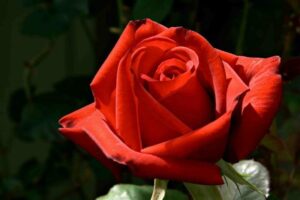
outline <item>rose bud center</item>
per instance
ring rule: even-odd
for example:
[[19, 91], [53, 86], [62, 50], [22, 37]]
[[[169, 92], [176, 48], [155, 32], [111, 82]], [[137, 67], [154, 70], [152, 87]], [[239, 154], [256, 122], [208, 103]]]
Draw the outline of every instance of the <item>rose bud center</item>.
[[[149, 73], [141, 73], [140, 76], [143, 82], [143, 85], [154, 98], [165, 107], [191, 128], [196, 129], [201, 127], [213, 120], [212, 101], [198, 79], [197, 74], [197, 70], [199, 66], [199, 59], [194, 50], [183, 46], [176, 46], [164, 51], [158, 59], [156, 57], [156, 62], [152, 63], [151, 70], [146, 71]], [[148, 48], [154, 51], [158, 51], [159, 48]]]

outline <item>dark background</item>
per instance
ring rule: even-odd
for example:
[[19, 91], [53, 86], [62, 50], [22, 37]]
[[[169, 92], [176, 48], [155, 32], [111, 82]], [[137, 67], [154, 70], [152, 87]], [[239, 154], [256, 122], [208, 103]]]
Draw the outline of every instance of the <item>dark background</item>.
[[[0, 0], [0, 155], [0, 199], [81, 199], [92, 199], [107, 192], [110, 187], [116, 183], [111, 173], [99, 163], [77, 147], [59, 135], [57, 120], [62, 116], [92, 101], [89, 84], [93, 76], [109, 53], [127, 22], [131, 19], [151, 18], [167, 26], [181, 26], [197, 31], [206, 37], [214, 47], [241, 55], [266, 57], [279, 54], [282, 58], [281, 73], [284, 79], [284, 95], [280, 111], [270, 130], [271, 136], [266, 138], [252, 156], [268, 167], [271, 177], [271, 199], [295, 200], [300, 197], [300, 77], [300, 2], [296, 0], [225, 0], [221, 1], [211, 0], [200, 1], [196, 0], [45, 0]], [[133, 177], [125, 172], [122, 181], [137, 184], [152, 183]]]

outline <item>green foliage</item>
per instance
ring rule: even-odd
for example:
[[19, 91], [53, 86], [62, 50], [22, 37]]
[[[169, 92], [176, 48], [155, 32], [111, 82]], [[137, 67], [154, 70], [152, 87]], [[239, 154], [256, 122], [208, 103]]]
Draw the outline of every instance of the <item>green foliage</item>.
[[15, 178], [9, 177], [5, 178], [4, 177], [1, 181], [0, 179], [0, 195], [9, 196], [15, 198], [19, 198], [17, 197], [21, 196], [24, 191], [24, 187], [21, 181]]
[[53, 0], [53, 6], [56, 11], [60, 13], [64, 13], [68, 15], [69, 16], [84, 15], [88, 15], [89, 11], [88, 4], [88, 0]]
[[201, 199], [210, 200], [223, 200], [223, 199], [217, 186], [214, 186], [200, 185], [188, 183], [184, 183], [185, 186], [191, 195], [193, 199], [194, 200], [203, 200]]
[[295, 200], [299, 199], [300, 195], [300, 191], [298, 190], [293, 190], [289, 191], [289, 192], [287, 196], [287, 200]]
[[[152, 193], [153, 187], [151, 186], [141, 186], [126, 184], [119, 184], [114, 186], [110, 189], [110, 190], [107, 195], [103, 196], [97, 198], [97, 200], [121, 200], [119, 199], [126, 200], [141, 200], [150, 199]], [[164, 200], [187, 200], [188, 198], [187, 196], [180, 192], [175, 190], [167, 190]]]
[[35, 101], [26, 105], [23, 110], [21, 120], [20, 126], [19, 128], [23, 131], [18, 131], [20, 137], [26, 140], [35, 140], [37, 139], [52, 140], [56, 139], [58, 135], [57, 128], [57, 120], [65, 113], [71, 111], [74, 106], [68, 102], [65, 98], [56, 93], [46, 93], [35, 98]]
[[41, 7], [36, 5], [38, 1], [27, 1], [26, 5], [31, 5], [36, 7], [24, 20], [22, 25], [21, 32], [26, 35], [33, 36], [38, 36], [48, 38], [53, 38], [65, 32], [69, 27], [74, 17], [88, 14], [88, 4], [87, 0], [53, 0], [53, 2], [47, 4], [46, 0], [43, 2], [45, 5]]
[[70, 19], [66, 14], [62, 13], [58, 13], [54, 11], [51, 11], [43, 9], [36, 9], [38, 10], [34, 10], [31, 14], [27, 16], [23, 23], [22, 29], [21, 30], [23, 34], [33, 36], [38, 36], [42, 37], [51, 38], [55, 37], [67, 30], [70, 24]]
[[[259, 165], [253, 161], [242, 161], [235, 166], [235, 167], [228, 163], [223, 160], [218, 161], [218, 165], [221, 169], [223, 174], [224, 175], [229, 178], [235, 183], [239, 184], [244, 185], [255, 192], [259, 193], [262, 195], [266, 195], [266, 193], [265, 193], [258, 188], [257, 187], [256, 185], [251, 182], [245, 177], [243, 175], [252, 176], [256, 175], [256, 174], [259, 169], [264, 166], [260, 165]], [[244, 172], [245, 171], [241, 171], [240, 165], [243, 167], [250, 164], [253, 169], [255, 166], [255, 171], [251, 172], [254, 174], [243, 174]], [[266, 178], [267, 176], [263, 177]], [[267, 180], [268, 182], [270, 181], [268, 180]]]
[[35, 159], [31, 159], [23, 163], [23, 164], [20, 168], [18, 174], [19, 179], [26, 185], [29, 186], [37, 184], [40, 180], [40, 178], [43, 172], [43, 167], [41, 163], [40, 163]]
[[61, 138], [57, 130], [59, 118], [69, 112], [91, 102], [92, 98], [89, 88], [90, 77], [84, 76], [80, 76], [76, 77], [68, 78], [58, 82], [54, 86], [54, 90], [33, 96], [32, 102], [27, 100], [24, 91], [20, 89], [13, 93], [10, 100], [9, 109], [11, 118], [16, 122], [18, 122], [17, 131], [16, 130], [17, 135], [20, 139], [28, 141], [39, 140], [53, 141]]
[[167, 16], [170, 11], [172, 6], [173, 0], [163, 0], [165, 1], [157, 0], [137, 0], [135, 5], [133, 8], [132, 19], [139, 19], [150, 18], [155, 21], [160, 22]]
[[252, 160], [243, 160], [233, 165], [233, 167], [239, 175], [234, 174], [229, 168], [230, 172], [228, 174], [228, 169], [225, 170], [225, 174], [227, 174], [230, 179], [224, 177], [226, 183], [219, 188], [221, 192], [223, 200], [254, 200], [252, 199], [260, 200], [264, 200], [265, 196], [269, 196], [270, 184], [270, 179], [269, 174], [266, 168], [261, 164]]
[[267, 170], [264, 166], [259, 163], [252, 160], [244, 160], [232, 165], [222, 160], [218, 162], [224, 177], [223, 178], [225, 183], [220, 186], [196, 185], [198, 184], [184, 183], [187, 189], [191, 195], [194, 200], [203, 200], [201, 199], [210, 200], [251, 200], [255, 199], [260, 200], [264, 200], [265, 196], [269, 195], [270, 186], [269, 175]]
[[[243, 47], [245, 55], [252, 55], [269, 56], [274, 55], [280, 53], [281, 44], [282, 38], [281, 39], [282, 31], [281, 33], [282, 23], [282, 7], [283, 1], [279, 0], [267, 0], [263, 2], [257, 0], [249, 1], [250, 3], [247, 26], [245, 34], [244, 43], [244, 47]], [[266, 20], [268, 23], [266, 24]]]

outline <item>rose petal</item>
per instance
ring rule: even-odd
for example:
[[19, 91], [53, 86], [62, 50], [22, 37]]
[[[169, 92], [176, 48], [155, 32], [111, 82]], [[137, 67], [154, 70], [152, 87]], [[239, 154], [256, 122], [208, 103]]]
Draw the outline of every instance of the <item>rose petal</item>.
[[[164, 60], [164, 61], [160, 63], [155, 72], [153, 78], [157, 80], [160, 80], [161, 75], [172, 75], [173, 73], [173, 76], [175, 72], [178, 71], [178, 74], [175, 75], [177, 76], [180, 74], [185, 72], [186, 70], [186, 63], [183, 62], [183, 61], [176, 58], [169, 58], [171, 59]], [[171, 78], [169, 76], [167, 77]]]
[[140, 48], [147, 47], [156, 47], [162, 50], [163, 51], [165, 51], [172, 48], [177, 46], [177, 45], [176, 41], [175, 41], [170, 38], [165, 37], [157, 35], [153, 35], [155, 36], [149, 37], [141, 41], [137, 44], [134, 46], [134, 50], [136, 50]]
[[155, 99], [153, 97], [151, 94], [149, 94], [141, 84], [136, 84], [135, 92], [138, 98], [139, 121], [142, 134], [143, 147], [144, 147], [165, 141], [182, 135], [185, 133], [190, 131], [191, 129]]
[[[106, 123], [100, 111], [94, 109], [94, 112], [84, 116], [80, 116], [82, 123], [78, 124], [74, 123], [76, 125], [72, 127], [64, 127], [71, 129], [81, 129], [88, 135], [101, 152], [101, 149], [105, 155], [116, 162], [122, 164], [129, 166], [133, 173], [138, 176], [148, 178], [157, 178], [182, 181], [191, 182], [202, 184], [222, 184], [223, 182], [221, 177], [220, 170], [215, 164], [205, 162], [185, 160], [181, 160], [162, 158], [153, 155], [145, 154], [134, 151], [126, 146], [113, 132]], [[76, 119], [76, 116], [71, 116], [70, 121]], [[70, 138], [74, 135], [70, 134]]]
[[228, 52], [223, 51], [218, 49], [216, 49], [216, 50], [221, 58], [221, 59], [227, 63], [231, 66], [233, 66], [231, 67], [235, 66], [238, 59], [238, 56], [230, 53]]
[[138, 110], [136, 97], [134, 91], [134, 82], [132, 74], [130, 70], [130, 59], [125, 55], [120, 62], [118, 69], [116, 88], [116, 129], [118, 134], [129, 147], [135, 150], [139, 151], [142, 147], [140, 133], [140, 129], [138, 119]]
[[199, 129], [192, 132], [168, 141], [161, 143], [142, 149], [142, 153], [147, 153], [163, 157], [178, 159], [192, 159], [194, 158], [207, 161], [214, 162], [218, 161], [222, 156], [225, 150], [232, 112], [236, 105], [238, 101], [235, 101], [230, 110], [219, 118], [205, 126]]
[[277, 77], [280, 61], [280, 57], [276, 56], [271, 57], [267, 58], [253, 58], [241, 56], [240, 55], [236, 63], [236, 68], [241, 68], [241, 69], [237, 71], [242, 71], [251, 89], [252, 85], [256, 85], [256, 80], [262, 78], [262, 76], [269, 76], [276, 75]]
[[115, 46], [97, 73], [91, 84], [91, 86], [95, 99], [97, 108], [101, 108], [101, 110], [105, 115], [111, 125], [115, 128], [115, 97], [116, 79], [118, 64], [124, 55], [133, 44], [137, 43], [146, 37], [152, 36], [157, 34], [165, 30], [166, 28], [159, 24], [148, 19], [144, 20], [138, 20], [129, 22], [124, 30]]
[[171, 81], [153, 82], [148, 82], [149, 89], [150, 93], [154, 95], [158, 101], [185, 123], [192, 129], [198, 128], [202, 126], [212, 120], [213, 116], [213, 111], [211, 100], [207, 94], [198, 81], [197, 76], [193, 73], [188, 72], [181, 75]]
[[93, 103], [80, 109], [67, 115], [60, 119], [59, 123], [64, 127], [59, 129], [59, 131], [66, 137], [71, 140], [76, 144], [87, 151], [90, 154], [102, 163], [103, 165], [111, 170], [117, 180], [120, 181], [121, 179], [121, 169], [119, 164], [114, 162], [106, 157], [101, 150], [81, 128], [80, 128], [85, 122], [86, 117], [90, 115], [95, 109], [95, 104]]
[[268, 131], [279, 105], [281, 98], [281, 77], [277, 72], [280, 61], [279, 57], [275, 57], [265, 58], [267, 59], [259, 58], [255, 58], [239, 57], [236, 64], [236, 68], [240, 68], [240, 71], [244, 73], [245, 78], [249, 83], [249, 90], [244, 97], [242, 102], [240, 114], [233, 128], [233, 133], [230, 138], [230, 142], [227, 151], [227, 159], [233, 162], [244, 158], [255, 149], [259, 142]]
[[[166, 50], [167, 49], [163, 49], [159, 46], [144, 46], [135, 50], [131, 56], [132, 64], [132, 68], [135, 72], [137, 76], [140, 74], [153, 74], [162, 57]], [[168, 47], [165, 48], [170, 48], [175, 45], [173, 44], [168, 44]], [[158, 42], [156, 43], [159, 45], [162, 43]]]
[[135, 41], [138, 42], [144, 39], [158, 34], [167, 29], [166, 27], [150, 19], [147, 18], [143, 20], [136, 20], [129, 22], [132, 23], [138, 28], [135, 33]]
[[223, 63], [219, 56], [218, 52], [212, 47], [206, 39], [199, 34], [195, 32], [191, 31], [187, 31], [185, 38], [186, 41], [184, 45], [189, 48], [193, 49], [198, 55], [199, 59], [199, 63], [198, 72], [199, 80], [201, 80], [203, 85], [207, 87], [213, 93], [215, 100], [215, 109], [216, 117], [221, 116], [226, 110], [226, 96], [227, 82], [224, 68]]
[[169, 38], [176, 42], [178, 46], [183, 46], [194, 50], [198, 54], [200, 66], [198, 69], [199, 73], [198, 74], [201, 85], [204, 85], [204, 87], [209, 89], [211, 93], [215, 98], [215, 105], [216, 118], [226, 111], [226, 94], [227, 84], [224, 67], [222, 61], [219, 56], [218, 52], [210, 45], [208, 41], [199, 34], [195, 32], [185, 29], [181, 27], [172, 27], [163, 31], [154, 37], [164, 37]]
[[[150, 93], [163, 105], [191, 128], [193, 129], [198, 128], [209, 122], [213, 117], [212, 106], [210, 98], [197, 79], [195, 68], [197, 68], [199, 64], [198, 57], [193, 50], [183, 47], [176, 47], [169, 50], [164, 57], [165, 60], [161, 62], [156, 71], [153, 78], [143, 75], [143, 79], [147, 82], [145, 84], [148, 88]], [[177, 69], [183, 71], [173, 78], [166, 75], [173, 69]]]
[[228, 63], [224, 62], [223, 63], [225, 68], [226, 76], [229, 82], [227, 90], [227, 94], [226, 105], [227, 110], [233, 106], [231, 104], [235, 102], [235, 100], [241, 96], [244, 93], [249, 90], [249, 88], [232, 68]]

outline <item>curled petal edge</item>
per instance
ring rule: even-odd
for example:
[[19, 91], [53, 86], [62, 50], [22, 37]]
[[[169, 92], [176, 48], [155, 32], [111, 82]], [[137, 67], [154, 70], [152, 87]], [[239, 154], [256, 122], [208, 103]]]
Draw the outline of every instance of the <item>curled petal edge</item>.
[[[194, 183], [212, 185], [223, 184], [220, 168], [213, 163], [191, 160], [185, 160], [183, 159], [179, 160], [155, 156], [155, 155], [146, 154], [132, 150], [124, 143], [116, 135], [107, 124], [103, 115], [99, 110], [95, 109], [94, 104], [91, 104], [64, 117], [60, 121], [63, 127], [59, 130], [64, 134], [68, 130], [69, 134], [65, 135], [69, 138], [75, 137], [71, 130], [82, 130], [90, 139], [93, 143], [94, 147], [97, 147], [108, 158], [120, 164], [128, 166], [135, 175], [146, 178], [156, 178], [167, 179], [190, 182]], [[86, 146], [80, 145], [84, 148]], [[75, 123], [71, 122], [75, 120]]]

